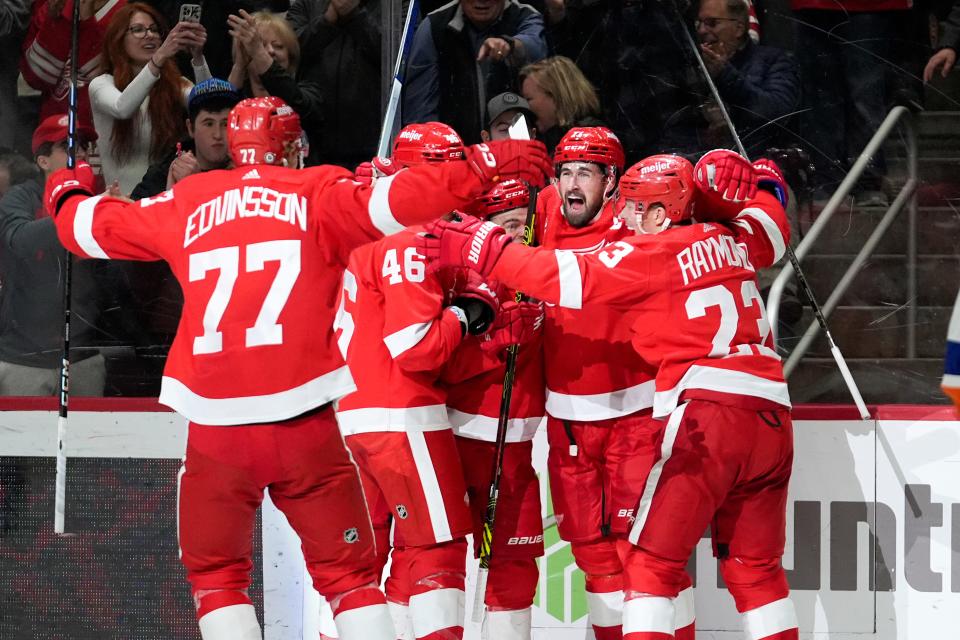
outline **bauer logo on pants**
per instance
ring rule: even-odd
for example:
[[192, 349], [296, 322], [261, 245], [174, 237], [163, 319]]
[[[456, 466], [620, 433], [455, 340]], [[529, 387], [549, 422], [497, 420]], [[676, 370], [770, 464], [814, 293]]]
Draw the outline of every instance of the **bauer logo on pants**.
[[358, 542], [359, 538], [358, 528], [352, 527], [344, 531], [344, 539], [346, 543], [351, 544]]

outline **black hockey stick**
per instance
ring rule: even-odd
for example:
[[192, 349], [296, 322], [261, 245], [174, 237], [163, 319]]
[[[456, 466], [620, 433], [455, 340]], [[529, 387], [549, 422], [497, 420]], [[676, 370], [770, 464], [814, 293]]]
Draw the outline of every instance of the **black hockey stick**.
[[[62, 535], [65, 531], [65, 505], [67, 462], [65, 447], [68, 414], [71, 307], [72, 277], [72, 257], [69, 251], [64, 250], [63, 298], [64, 320], [63, 347], [62, 352], [59, 385], [59, 400], [57, 434], [55, 497], [55, 513], [54, 532]], [[80, 0], [74, 0], [72, 16], [68, 121], [67, 167], [71, 169], [76, 167], [77, 146], [78, 90], [78, 72], [80, 5]]]
[[[867, 420], [871, 418], [857, 385], [843, 356], [833, 338], [821, 309], [802, 270], [798, 259], [789, 243], [785, 243], [785, 251], [797, 277], [797, 281], [811, 305], [816, 320], [829, 343], [831, 352], [862, 419]], [[699, 66], [704, 78], [728, 128], [740, 155], [749, 161], [748, 155], [716, 86], [706, 66], [698, 46], [690, 32], [675, 0], [670, 0], [679, 21], [679, 26]]]
[[[479, 568], [476, 581], [472, 614], [472, 620], [477, 623], [482, 622], [487, 581], [491, 562], [495, 521], [506, 440], [509, 422], [509, 416], [519, 348], [516, 343], [507, 347], [507, 357], [498, 417], [495, 456], [482, 532], [481, 541], [475, 541], [479, 546]], [[530, 195], [522, 242], [526, 246], [533, 246], [535, 242], [536, 205], [538, 192], [537, 188], [528, 185]], [[521, 113], [511, 126], [510, 132], [512, 138], [530, 139], [525, 118]], [[517, 290], [515, 298], [516, 302], [523, 301], [523, 294]]]

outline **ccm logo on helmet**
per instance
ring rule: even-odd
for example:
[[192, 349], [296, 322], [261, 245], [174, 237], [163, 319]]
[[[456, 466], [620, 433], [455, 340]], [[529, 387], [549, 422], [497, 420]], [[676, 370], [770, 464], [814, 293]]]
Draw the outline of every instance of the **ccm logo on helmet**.
[[543, 542], [543, 534], [533, 536], [518, 536], [509, 538], [508, 545], [513, 545], [536, 544]]
[[475, 264], [479, 264], [479, 259], [483, 244], [490, 231], [497, 226], [491, 222], [484, 222], [474, 235], [471, 243], [471, 247], [468, 256], [468, 260]]

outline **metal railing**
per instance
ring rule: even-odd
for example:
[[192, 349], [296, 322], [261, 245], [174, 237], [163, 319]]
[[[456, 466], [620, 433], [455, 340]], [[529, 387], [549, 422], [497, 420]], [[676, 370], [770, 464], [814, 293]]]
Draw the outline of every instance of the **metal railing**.
[[[870, 161], [897, 125], [902, 124], [906, 139], [908, 179], [821, 308], [824, 318], [828, 318], [844, 295], [904, 206], [908, 205], [907, 272], [906, 318], [907, 322], [907, 358], [916, 357], [916, 336], [917, 248], [916, 235], [917, 141], [911, 112], [905, 107], [897, 106], [891, 110], [861, 154], [795, 250], [797, 261], [801, 262], [814, 245], [823, 230], [848, 195]], [[772, 284], [767, 302], [767, 308], [771, 326], [776, 331], [780, 303], [786, 283], [794, 273], [793, 266], [788, 262]], [[783, 366], [785, 376], [789, 376], [820, 332], [819, 324], [813, 320]]]

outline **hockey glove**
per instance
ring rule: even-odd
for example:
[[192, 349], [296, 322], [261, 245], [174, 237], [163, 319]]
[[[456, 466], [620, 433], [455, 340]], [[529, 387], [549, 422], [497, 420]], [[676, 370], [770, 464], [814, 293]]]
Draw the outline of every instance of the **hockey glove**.
[[50, 215], [55, 217], [59, 211], [59, 207], [67, 196], [78, 193], [90, 196], [94, 195], [96, 187], [96, 178], [90, 165], [85, 162], [79, 162], [74, 169], [63, 168], [52, 173], [45, 184], [44, 202]]
[[738, 154], [732, 151], [724, 149], [718, 149], [706, 153], [696, 165], [694, 170], [695, 182], [700, 191], [708, 196], [712, 195], [719, 196], [723, 201], [735, 203], [743, 203], [754, 196], [757, 188], [757, 180], [754, 168], [748, 161]]
[[399, 171], [400, 167], [390, 159], [377, 156], [370, 161], [362, 163], [355, 168], [355, 180], [368, 186], [372, 186], [376, 179], [392, 175]]
[[780, 202], [783, 207], [786, 207], [788, 203], [788, 191], [786, 182], [778, 165], [773, 161], [766, 158], [762, 158], [757, 160], [752, 164], [758, 181], [758, 188], [772, 193]]
[[439, 220], [427, 225], [424, 233], [418, 234], [416, 242], [417, 252], [427, 260], [431, 271], [447, 268], [465, 267], [477, 272], [483, 279], [490, 275], [504, 249], [512, 241], [503, 228], [491, 222], [484, 222], [472, 216], [465, 216], [460, 220]]
[[521, 345], [534, 339], [542, 327], [545, 315], [543, 303], [526, 301], [518, 303], [511, 300], [502, 304], [493, 326], [481, 344], [481, 348], [488, 353], [498, 353], [512, 345]]
[[485, 333], [490, 329], [496, 318], [500, 307], [497, 297], [493, 290], [476, 275], [472, 274], [467, 283], [454, 300], [452, 306], [458, 308], [463, 311], [463, 316], [458, 315], [463, 323], [465, 319], [465, 331], [473, 335], [480, 335]]
[[545, 186], [548, 178], [554, 176], [554, 169], [545, 146], [538, 141], [504, 139], [470, 146], [466, 148], [465, 159], [489, 187], [505, 179], [514, 178], [525, 181], [534, 186]]

